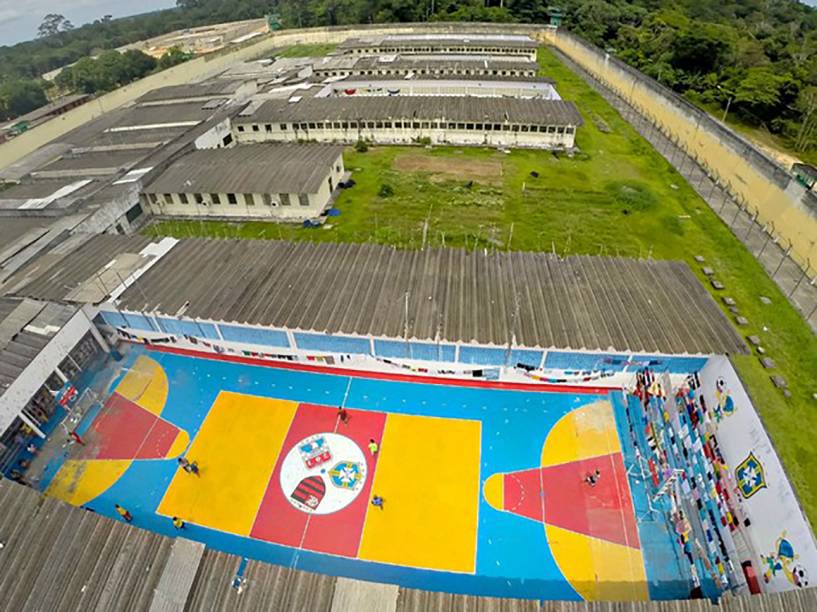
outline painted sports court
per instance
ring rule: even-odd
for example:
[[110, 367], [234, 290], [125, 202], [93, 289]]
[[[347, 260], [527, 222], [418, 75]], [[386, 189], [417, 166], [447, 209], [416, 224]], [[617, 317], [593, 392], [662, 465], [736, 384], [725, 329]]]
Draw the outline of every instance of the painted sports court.
[[[50, 462], [40, 485], [48, 494], [116, 518], [114, 503], [132, 512], [135, 526], [177, 536], [170, 519], [176, 515], [188, 523], [182, 535], [228, 552], [306, 570], [423, 588], [474, 594], [552, 599], [635, 599], [684, 597], [688, 587], [665, 525], [648, 519], [646, 490], [621, 443], [622, 395], [608, 388], [519, 385], [460, 380], [443, 383], [374, 372], [343, 374], [304, 364], [254, 365], [250, 359], [129, 345], [122, 361], [105, 363], [90, 383], [99, 398], [77, 429], [84, 441]], [[199, 477], [180, 470], [176, 459], [183, 455], [200, 466]], [[585, 482], [586, 475], [598, 469], [601, 475], [595, 487]], [[339, 422], [337, 411], [342, 404], [349, 412], [349, 423]], [[369, 504], [373, 494], [385, 499], [383, 510]], [[366, 448], [371, 437], [381, 446], [376, 456]]]

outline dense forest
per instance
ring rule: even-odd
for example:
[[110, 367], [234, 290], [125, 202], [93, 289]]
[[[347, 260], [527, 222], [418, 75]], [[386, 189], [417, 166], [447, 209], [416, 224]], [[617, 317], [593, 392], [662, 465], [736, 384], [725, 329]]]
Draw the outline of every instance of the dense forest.
[[[541, 0], [178, 0], [176, 9], [116, 20], [104, 17], [86, 26], [49, 28], [36, 40], [0, 49], [0, 115], [12, 116], [45, 99], [39, 74], [111, 48], [180, 28], [257, 17], [277, 11], [286, 27], [379, 22], [438, 20], [548, 22], [548, 6], [558, 6], [565, 14], [563, 25], [713, 112], [724, 111], [748, 125], [763, 127], [778, 135], [796, 152], [814, 152], [817, 147], [817, 10], [793, 0], [555, 0], [551, 3]], [[104, 72], [98, 83], [83, 77], [72, 80], [65, 76], [61, 86], [93, 92], [121, 83]], [[136, 56], [123, 63], [108, 54], [105, 65], [138, 64]], [[129, 75], [128, 66], [118, 66], [119, 74]]]

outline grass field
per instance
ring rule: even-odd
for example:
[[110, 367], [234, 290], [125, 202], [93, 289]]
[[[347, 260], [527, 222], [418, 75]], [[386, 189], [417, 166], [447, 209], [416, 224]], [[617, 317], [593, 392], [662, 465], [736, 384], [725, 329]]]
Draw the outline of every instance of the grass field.
[[288, 58], [305, 57], [317, 57], [325, 55], [334, 50], [337, 45], [335, 44], [304, 44], [289, 47], [275, 54], [278, 57]]
[[[756, 356], [734, 356], [734, 360], [773, 439], [812, 523], [817, 525], [817, 447], [812, 441], [817, 419], [817, 338], [753, 257], [683, 179], [606, 101], [544, 49], [540, 54], [542, 73], [555, 79], [562, 97], [576, 102], [585, 120], [576, 137], [581, 153], [571, 158], [542, 151], [519, 150], [506, 154], [490, 150], [457, 148], [375, 147], [362, 154], [350, 149], [344, 158], [358, 185], [340, 195], [336, 206], [343, 214], [330, 220], [331, 229], [308, 229], [287, 225], [262, 223], [162, 222], [147, 229], [155, 235], [236, 237], [349, 242], [373, 242], [417, 249], [425, 245], [475, 248], [555, 251], [561, 254], [594, 254], [683, 259], [706, 281], [693, 257], [702, 254], [727, 289], [719, 295], [731, 295], [751, 324], [741, 331], [760, 336], [768, 353], [778, 365], [774, 372], [787, 378], [792, 395], [788, 400], [774, 388]], [[389, 197], [379, 197], [382, 184], [390, 184], [394, 193]], [[770, 297], [772, 305], [761, 304], [760, 296]]]

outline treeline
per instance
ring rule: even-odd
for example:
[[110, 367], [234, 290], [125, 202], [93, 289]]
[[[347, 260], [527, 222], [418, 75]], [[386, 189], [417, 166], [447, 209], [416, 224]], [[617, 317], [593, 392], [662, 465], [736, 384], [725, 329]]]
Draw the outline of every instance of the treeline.
[[[729, 110], [730, 115], [752, 126], [761, 126], [783, 137], [794, 150], [817, 154], [817, 10], [792, 0], [535, 0], [179, 0], [176, 9], [118, 20], [102, 19], [82, 27], [61, 31], [34, 41], [0, 49], [0, 114], [18, 112], [26, 95], [31, 103], [40, 98], [36, 78], [43, 73], [104, 50], [180, 28], [259, 17], [277, 11], [285, 27], [436, 20], [548, 23], [550, 6], [558, 6], [564, 13], [563, 25], [713, 112]], [[86, 91], [95, 87], [83, 59], [82, 69], [69, 86]], [[103, 88], [120, 81], [106, 77], [96, 80]], [[20, 82], [13, 97], [8, 91], [10, 82]]]

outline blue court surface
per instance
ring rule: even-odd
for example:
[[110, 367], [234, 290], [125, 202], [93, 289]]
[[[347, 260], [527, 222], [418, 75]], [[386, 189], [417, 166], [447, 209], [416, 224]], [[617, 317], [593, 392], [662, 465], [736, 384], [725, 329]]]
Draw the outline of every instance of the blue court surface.
[[[134, 525], [170, 536], [180, 535], [229, 553], [305, 570], [425, 589], [482, 595], [544, 599], [659, 599], [688, 596], [690, 586], [668, 528], [648, 506], [647, 489], [620, 432], [626, 426], [621, 393], [566, 388], [561, 393], [413, 382], [240, 363], [218, 356], [207, 358], [126, 345], [123, 360], [106, 362], [81, 384], [95, 390], [97, 398], [77, 429], [86, 445], [75, 445], [49, 464], [40, 487], [49, 494], [119, 520], [114, 503], [131, 511]], [[197, 462], [199, 476], [179, 469], [179, 456]], [[183, 532], [175, 530], [170, 519], [175, 515], [186, 522]], [[599, 470], [598, 483], [589, 486], [585, 476]], [[369, 503], [375, 495], [384, 498], [382, 509]]]

